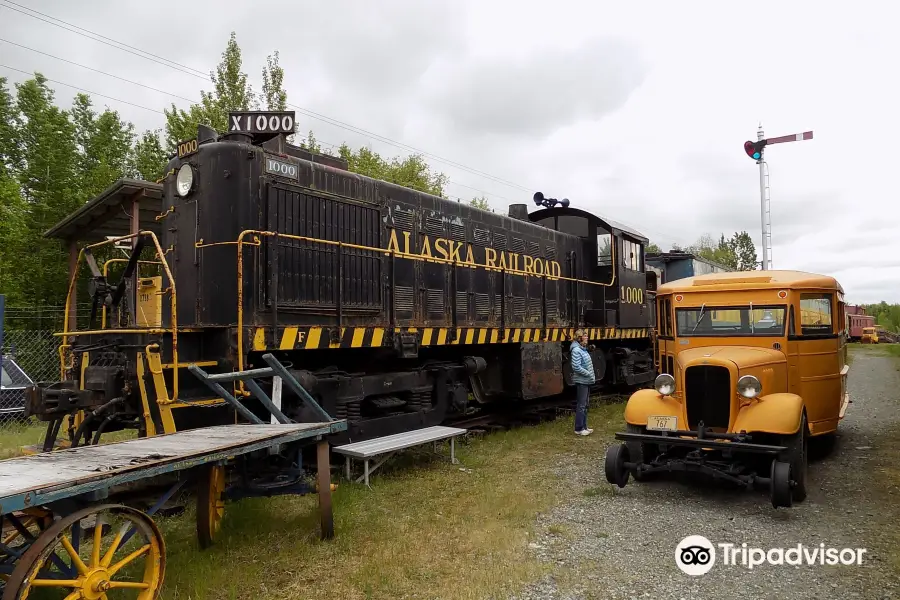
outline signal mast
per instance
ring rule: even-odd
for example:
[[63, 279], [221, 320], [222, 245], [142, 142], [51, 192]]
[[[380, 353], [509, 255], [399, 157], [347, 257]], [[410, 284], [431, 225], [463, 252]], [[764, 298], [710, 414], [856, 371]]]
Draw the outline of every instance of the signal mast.
[[767, 145], [772, 144], [814, 139], [812, 131], [765, 139], [761, 123], [758, 129], [758, 138], [757, 142], [749, 141], [744, 142], [745, 153], [751, 158], [758, 162], [760, 174], [761, 220], [762, 234], [761, 243], [762, 253], [761, 270], [771, 269], [771, 255], [772, 251], [771, 234], [771, 219], [769, 189], [763, 155], [764, 149]]

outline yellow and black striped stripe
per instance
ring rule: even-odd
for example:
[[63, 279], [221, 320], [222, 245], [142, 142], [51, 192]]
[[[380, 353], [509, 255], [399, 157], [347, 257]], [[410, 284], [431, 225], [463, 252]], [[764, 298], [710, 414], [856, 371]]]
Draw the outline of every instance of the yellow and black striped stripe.
[[[275, 336], [271, 328], [260, 327], [253, 330], [252, 349], [256, 351], [274, 350], [362, 348], [382, 347], [390, 343], [390, 330], [386, 328], [345, 327], [339, 331], [335, 328], [311, 327], [291, 327], [279, 328]], [[560, 342], [572, 340], [577, 328], [465, 328], [414, 327], [410, 328], [394, 328], [395, 333], [416, 333], [420, 346], [432, 346], [507, 343]], [[591, 340], [626, 339], [650, 338], [650, 328], [625, 328], [607, 327], [603, 328], [585, 328]]]

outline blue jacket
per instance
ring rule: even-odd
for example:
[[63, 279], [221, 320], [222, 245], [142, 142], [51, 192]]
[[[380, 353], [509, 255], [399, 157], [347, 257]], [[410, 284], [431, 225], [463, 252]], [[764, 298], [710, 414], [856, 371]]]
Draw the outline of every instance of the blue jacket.
[[595, 383], [595, 375], [591, 357], [589, 352], [576, 341], [573, 341], [570, 347], [571, 357], [572, 377], [575, 384], [591, 385]]

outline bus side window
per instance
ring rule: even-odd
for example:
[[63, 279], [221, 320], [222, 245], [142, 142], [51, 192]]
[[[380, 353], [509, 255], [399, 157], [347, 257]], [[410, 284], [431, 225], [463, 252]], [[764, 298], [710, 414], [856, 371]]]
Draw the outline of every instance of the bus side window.
[[795, 330], [795, 321], [794, 306], [791, 304], [789, 314], [789, 327], [788, 336], [792, 336], [796, 335]]
[[832, 295], [825, 293], [800, 293], [800, 327], [802, 335], [825, 335], [833, 333], [832, 315], [833, 315]]

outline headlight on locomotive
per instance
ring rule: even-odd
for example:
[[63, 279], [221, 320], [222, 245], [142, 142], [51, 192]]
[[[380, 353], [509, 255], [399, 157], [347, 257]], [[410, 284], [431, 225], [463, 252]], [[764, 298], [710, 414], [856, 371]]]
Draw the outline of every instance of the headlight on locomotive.
[[176, 192], [181, 197], [186, 197], [191, 191], [193, 187], [194, 179], [193, 169], [190, 164], [184, 164], [178, 171], [176, 179]]
[[655, 380], [654, 387], [660, 394], [665, 396], [670, 395], [675, 392], [675, 381], [672, 375], [663, 373], [657, 376]]
[[755, 376], [749, 375], [745, 375], [740, 378], [737, 383], [737, 392], [743, 397], [751, 399], [757, 396], [761, 393], [761, 383]]

